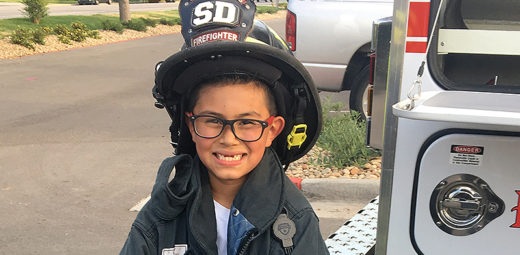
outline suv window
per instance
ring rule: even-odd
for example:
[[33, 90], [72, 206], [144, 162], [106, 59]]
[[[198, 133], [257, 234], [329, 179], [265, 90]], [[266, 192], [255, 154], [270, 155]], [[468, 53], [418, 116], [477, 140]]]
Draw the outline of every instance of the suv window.
[[[436, 81], [447, 89], [466, 90], [473, 90], [495, 92], [520, 93], [520, 16], [518, 12], [520, 8], [520, 1], [472, 0], [445, 0], [439, 18], [428, 57], [430, 70]], [[430, 15], [430, 31], [431, 31], [439, 4], [440, 0], [432, 0]]]

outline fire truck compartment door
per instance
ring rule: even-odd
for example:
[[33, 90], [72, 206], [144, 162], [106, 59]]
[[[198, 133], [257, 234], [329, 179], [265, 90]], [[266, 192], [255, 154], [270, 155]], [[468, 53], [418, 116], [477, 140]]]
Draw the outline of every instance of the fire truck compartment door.
[[[520, 226], [520, 214], [518, 210], [520, 183], [520, 134], [508, 132], [466, 130], [458, 130], [453, 133], [449, 132], [432, 138], [423, 145], [423, 149], [419, 154], [415, 171], [414, 184], [410, 222], [410, 237], [416, 251], [420, 254], [518, 254], [518, 240], [520, 240], [520, 228], [515, 227], [515, 223]], [[504, 201], [501, 205], [503, 212], [486, 224], [480, 230], [464, 235], [454, 235], [442, 230], [434, 219], [430, 211], [432, 195], [439, 183], [451, 176], [457, 175], [478, 177], [481, 183], [485, 183], [500, 200]], [[469, 198], [461, 197], [463, 202], [456, 200], [448, 201], [453, 204], [443, 203], [448, 207], [465, 205], [471, 207], [489, 209], [489, 203], [476, 206], [483, 194], [481, 192]], [[461, 192], [471, 193], [472, 191], [466, 192], [462, 187]], [[491, 211], [498, 208], [491, 207]]]

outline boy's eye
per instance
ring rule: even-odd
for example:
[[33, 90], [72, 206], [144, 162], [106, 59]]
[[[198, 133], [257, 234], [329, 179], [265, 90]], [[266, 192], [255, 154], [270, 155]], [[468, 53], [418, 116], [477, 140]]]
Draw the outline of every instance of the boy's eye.
[[220, 119], [211, 117], [203, 117], [203, 122], [206, 124], [215, 124], [219, 125], [223, 123], [222, 122]]
[[260, 124], [256, 121], [254, 120], [244, 119], [240, 119], [242, 120], [238, 120], [237, 122], [239, 126], [243, 126], [245, 127], [258, 125]]

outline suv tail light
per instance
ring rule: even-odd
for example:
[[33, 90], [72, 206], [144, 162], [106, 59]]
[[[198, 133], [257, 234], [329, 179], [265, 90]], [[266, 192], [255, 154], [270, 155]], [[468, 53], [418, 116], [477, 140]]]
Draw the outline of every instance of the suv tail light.
[[295, 51], [296, 49], [296, 15], [290, 11], [287, 11], [286, 18], [286, 40], [291, 51]]

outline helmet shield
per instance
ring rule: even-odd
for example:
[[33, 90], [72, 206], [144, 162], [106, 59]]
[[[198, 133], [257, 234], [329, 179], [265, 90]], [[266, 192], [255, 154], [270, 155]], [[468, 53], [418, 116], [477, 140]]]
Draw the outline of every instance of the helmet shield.
[[182, 22], [182, 34], [185, 39], [185, 43], [189, 47], [201, 45], [209, 42], [222, 40], [239, 41], [244, 41], [253, 25], [253, 21], [256, 10], [256, 6], [253, 1], [243, 0], [182, 0], [179, 5], [179, 11]]

